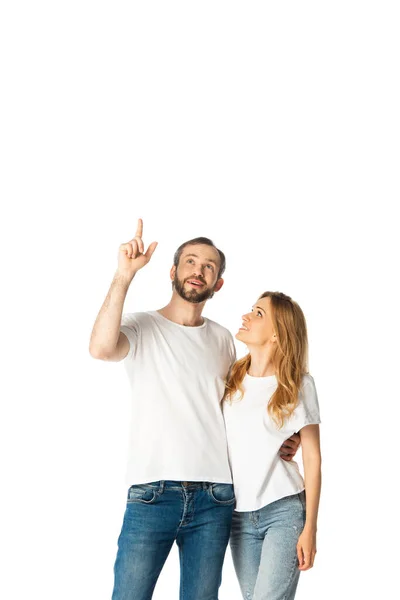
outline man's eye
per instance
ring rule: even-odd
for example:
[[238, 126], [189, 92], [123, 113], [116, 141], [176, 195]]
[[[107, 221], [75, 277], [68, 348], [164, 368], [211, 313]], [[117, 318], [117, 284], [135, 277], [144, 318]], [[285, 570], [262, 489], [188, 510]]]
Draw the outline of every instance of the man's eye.
[[211, 265], [207, 265], [207, 267], [211, 269], [212, 270], [213, 270], [213, 266]]
[[193, 259], [188, 259], [187, 262], [194, 262]]

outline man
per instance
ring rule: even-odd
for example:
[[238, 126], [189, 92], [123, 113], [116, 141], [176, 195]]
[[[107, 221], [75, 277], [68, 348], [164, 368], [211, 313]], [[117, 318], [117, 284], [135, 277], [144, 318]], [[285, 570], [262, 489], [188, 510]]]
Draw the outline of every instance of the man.
[[[208, 238], [197, 238], [181, 245], [176, 252], [170, 274], [173, 290], [171, 301], [158, 311], [122, 314], [126, 294], [134, 277], [150, 260], [157, 244], [153, 241], [145, 253], [142, 239], [143, 223], [139, 220], [135, 237], [119, 248], [118, 267], [108, 294], [94, 325], [90, 345], [90, 355], [101, 360], [118, 361], [125, 359], [125, 365], [132, 389], [132, 414], [127, 475], [128, 490], [127, 503], [114, 570], [115, 578], [112, 600], [147, 600], [151, 598], [159, 575], [175, 540], [179, 548], [181, 571], [181, 600], [217, 600], [222, 567], [230, 532], [232, 515], [235, 501], [228, 458], [224, 424], [220, 403], [224, 390], [224, 382], [230, 366], [235, 361], [235, 349], [232, 336], [223, 326], [201, 316], [206, 301], [222, 288], [226, 257]], [[300, 443], [298, 436], [286, 442], [284, 459], [290, 460]]]

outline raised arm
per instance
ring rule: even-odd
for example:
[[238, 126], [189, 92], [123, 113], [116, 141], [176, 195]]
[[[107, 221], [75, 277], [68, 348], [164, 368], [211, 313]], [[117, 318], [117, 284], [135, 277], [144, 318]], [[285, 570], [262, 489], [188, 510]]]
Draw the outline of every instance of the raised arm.
[[143, 227], [143, 221], [139, 219], [135, 237], [127, 243], [121, 245], [118, 254], [118, 267], [105, 300], [95, 321], [90, 340], [89, 351], [93, 358], [109, 361], [120, 361], [128, 355], [130, 345], [127, 337], [120, 331], [123, 308], [128, 289], [136, 273], [148, 263], [158, 243], [152, 242], [145, 253], [142, 239]]

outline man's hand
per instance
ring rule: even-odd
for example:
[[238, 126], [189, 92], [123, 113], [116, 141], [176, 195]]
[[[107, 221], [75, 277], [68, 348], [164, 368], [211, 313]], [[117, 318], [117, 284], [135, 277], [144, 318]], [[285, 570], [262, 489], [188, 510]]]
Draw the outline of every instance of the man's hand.
[[139, 219], [135, 237], [127, 243], [120, 245], [118, 256], [118, 273], [130, 281], [136, 273], [139, 270], [148, 263], [157, 245], [157, 242], [152, 242], [144, 254], [144, 245], [142, 240], [143, 228], [143, 223], [142, 219]]
[[283, 460], [288, 461], [292, 460], [296, 453], [300, 445], [300, 436], [297, 432], [289, 438], [284, 442], [280, 448], [280, 456]]

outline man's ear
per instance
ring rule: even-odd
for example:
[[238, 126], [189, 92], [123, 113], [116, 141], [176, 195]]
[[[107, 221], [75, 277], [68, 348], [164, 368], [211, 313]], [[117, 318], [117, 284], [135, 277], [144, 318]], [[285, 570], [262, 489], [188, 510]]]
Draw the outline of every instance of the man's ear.
[[170, 275], [171, 281], [173, 281], [175, 276], [176, 271], [176, 267], [177, 266], [173, 265], [170, 271]]
[[217, 292], [221, 289], [224, 283], [224, 279], [220, 278], [217, 282], [214, 291]]

